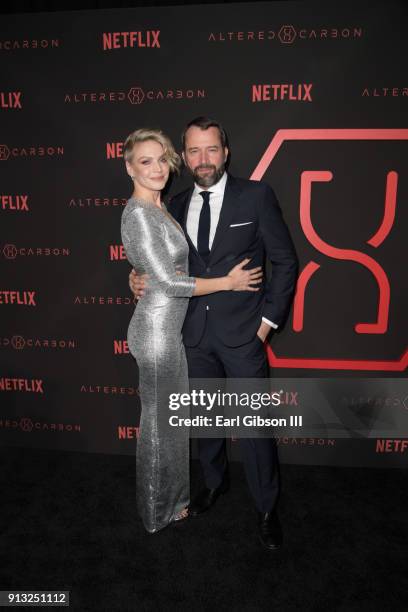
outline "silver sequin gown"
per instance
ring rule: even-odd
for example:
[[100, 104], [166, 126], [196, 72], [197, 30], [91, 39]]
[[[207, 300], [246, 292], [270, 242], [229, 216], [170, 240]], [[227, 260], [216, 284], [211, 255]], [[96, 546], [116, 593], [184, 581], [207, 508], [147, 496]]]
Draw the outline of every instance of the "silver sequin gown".
[[[161, 210], [150, 203], [131, 197], [123, 211], [121, 225], [122, 240], [128, 260], [139, 273], [147, 273], [149, 278], [145, 294], [138, 302], [129, 325], [127, 338], [130, 352], [135, 357], [139, 370], [139, 385], [141, 401], [140, 435], [137, 442], [136, 465], [137, 507], [146, 529], [153, 534], [170, 523], [175, 515], [189, 504], [189, 433], [187, 427], [175, 428], [171, 436], [162, 434], [162, 416], [170, 414], [168, 402], [168, 381], [174, 381], [174, 390], [188, 392], [188, 372], [181, 332], [189, 300], [193, 293], [195, 285], [195, 279], [188, 276], [188, 245], [180, 226], [170, 217], [165, 208]], [[176, 269], [183, 271], [182, 275], [176, 274]]]

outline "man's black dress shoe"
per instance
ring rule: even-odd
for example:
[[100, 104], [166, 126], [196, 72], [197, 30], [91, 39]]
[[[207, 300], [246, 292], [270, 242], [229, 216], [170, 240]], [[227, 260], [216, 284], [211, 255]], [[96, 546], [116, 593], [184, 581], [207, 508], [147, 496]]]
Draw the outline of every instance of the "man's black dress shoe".
[[282, 529], [276, 512], [270, 512], [264, 513], [258, 512], [258, 533], [261, 543], [270, 550], [276, 550], [280, 548], [282, 544]]
[[202, 513], [206, 511], [213, 506], [220, 495], [226, 493], [229, 488], [229, 482], [223, 482], [219, 487], [215, 488], [203, 488], [198, 494], [194, 500], [189, 507], [189, 516], [197, 516]]

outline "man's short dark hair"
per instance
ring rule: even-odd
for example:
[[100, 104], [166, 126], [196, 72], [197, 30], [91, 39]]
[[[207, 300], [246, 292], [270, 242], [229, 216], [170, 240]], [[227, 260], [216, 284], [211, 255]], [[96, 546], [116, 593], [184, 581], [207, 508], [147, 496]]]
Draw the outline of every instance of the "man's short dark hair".
[[183, 150], [185, 150], [185, 136], [187, 131], [190, 127], [194, 126], [198, 127], [203, 130], [206, 130], [211, 127], [214, 127], [218, 129], [220, 136], [221, 143], [223, 148], [228, 146], [228, 138], [226, 133], [224, 129], [221, 124], [217, 121], [204, 116], [200, 116], [195, 118], [188, 123], [185, 127], [182, 133], [182, 138], [181, 136]]

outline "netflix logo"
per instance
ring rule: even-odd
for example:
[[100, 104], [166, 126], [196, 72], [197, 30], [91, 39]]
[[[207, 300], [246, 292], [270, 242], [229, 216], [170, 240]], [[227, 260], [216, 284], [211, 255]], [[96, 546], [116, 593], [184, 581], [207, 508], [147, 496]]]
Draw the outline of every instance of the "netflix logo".
[[0, 195], [0, 210], [9, 211], [29, 211], [28, 199], [28, 195]]
[[10, 378], [6, 378], [2, 377], [4, 378], [0, 378], [0, 391], [7, 391], [28, 392], [44, 394], [43, 385], [43, 379]]
[[21, 98], [22, 92], [0, 92], [0, 108], [5, 109], [22, 109], [22, 105]]
[[376, 439], [376, 453], [404, 453], [408, 448], [408, 439]]
[[309, 83], [309, 84], [304, 83], [302, 84], [266, 84], [252, 85], [252, 102], [279, 101], [291, 101], [312, 102], [312, 96], [311, 91], [313, 84]]
[[114, 354], [116, 355], [121, 354], [129, 354], [129, 349], [128, 342], [125, 340], [114, 340], [113, 345]]
[[118, 32], [103, 33], [102, 39], [103, 51], [127, 48], [160, 48], [160, 30], [144, 30], [146, 31]]
[[36, 306], [35, 295], [36, 291], [26, 291], [0, 290], [0, 304], [9, 305], [15, 305]]
[[118, 439], [135, 439], [139, 438], [140, 432], [140, 428], [135, 426], [118, 426]]
[[109, 250], [109, 256], [111, 261], [123, 260], [127, 259], [123, 245], [110, 245]]
[[106, 158], [109, 159], [113, 159], [123, 157], [123, 142], [114, 142], [112, 143], [106, 143]]

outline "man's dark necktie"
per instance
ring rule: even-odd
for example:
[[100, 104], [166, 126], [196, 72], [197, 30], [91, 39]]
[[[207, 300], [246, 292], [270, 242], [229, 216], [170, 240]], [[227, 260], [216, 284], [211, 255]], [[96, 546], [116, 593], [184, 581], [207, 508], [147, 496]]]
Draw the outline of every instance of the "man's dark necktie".
[[207, 261], [210, 253], [209, 244], [209, 239], [211, 220], [210, 203], [209, 205], [210, 194], [211, 192], [207, 191], [199, 192], [203, 199], [203, 205], [200, 213], [198, 229], [197, 244], [197, 249], [202, 258]]

